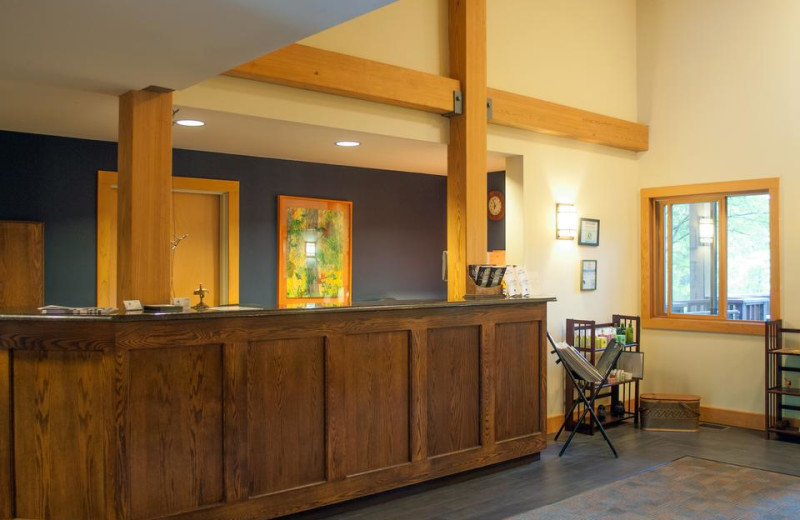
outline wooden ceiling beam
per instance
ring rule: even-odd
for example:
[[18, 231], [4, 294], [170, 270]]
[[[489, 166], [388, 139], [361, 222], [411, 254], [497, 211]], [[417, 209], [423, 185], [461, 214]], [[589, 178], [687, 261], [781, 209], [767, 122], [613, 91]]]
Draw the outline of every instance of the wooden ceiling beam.
[[[293, 44], [228, 71], [224, 75], [322, 92], [441, 114], [453, 111], [453, 91], [461, 91], [461, 82], [455, 79], [297, 44]], [[489, 123], [579, 140], [637, 152], [647, 150], [649, 145], [649, 129], [646, 125], [496, 89], [488, 88], [488, 95], [493, 101], [493, 116]]]
[[647, 125], [620, 119], [501, 90], [488, 88], [488, 97], [492, 99], [493, 112], [490, 123], [523, 129], [541, 133], [566, 137], [586, 142], [595, 143], [637, 152], [649, 150], [649, 129]]
[[229, 76], [289, 86], [441, 114], [453, 111], [453, 92], [461, 89], [458, 80], [356, 57], [297, 44], [293, 44], [223, 73]]

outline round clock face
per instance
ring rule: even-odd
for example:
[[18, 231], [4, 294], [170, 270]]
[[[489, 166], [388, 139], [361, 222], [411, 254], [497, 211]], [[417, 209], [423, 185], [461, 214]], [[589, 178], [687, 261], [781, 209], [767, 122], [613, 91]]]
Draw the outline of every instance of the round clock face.
[[488, 192], [488, 217], [492, 220], [501, 220], [504, 216], [504, 211], [505, 209], [503, 192], [495, 191]]

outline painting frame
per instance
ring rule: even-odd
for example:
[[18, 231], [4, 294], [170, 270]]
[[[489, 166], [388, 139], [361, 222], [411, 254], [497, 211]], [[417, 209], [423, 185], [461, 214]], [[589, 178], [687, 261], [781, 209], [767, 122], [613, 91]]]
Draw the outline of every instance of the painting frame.
[[595, 246], [599, 246], [599, 235], [600, 219], [580, 218], [578, 237], [578, 245]]
[[[277, 202], [277, 304], [279, 308], [350, 305], [352, 296], [352, 201], [312, 198], [279, 194]], [[317, 263], [323, 251], [328, 262]], [[337, 254], [330, 254], [332, 249]]]
[[581, 291], [593, 291], [597, 289], [597, 260], [581, 260], [581, 285], [580, 287]]

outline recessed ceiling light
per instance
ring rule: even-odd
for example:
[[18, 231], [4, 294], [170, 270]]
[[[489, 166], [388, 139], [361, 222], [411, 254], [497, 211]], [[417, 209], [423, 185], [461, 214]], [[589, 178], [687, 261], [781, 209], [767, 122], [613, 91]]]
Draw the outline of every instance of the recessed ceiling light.
[[193, 127], [197, 127], [204, 126], [205, 122], [204, 121], [189, 119], [179, 119], [181, 120], [176, 120], [175, 123], [182, 126]]
[[335, 143], [337, 146], [344, 147], [356, 147], [361, 145], [361, 143], [357, 141], [338, 141]]

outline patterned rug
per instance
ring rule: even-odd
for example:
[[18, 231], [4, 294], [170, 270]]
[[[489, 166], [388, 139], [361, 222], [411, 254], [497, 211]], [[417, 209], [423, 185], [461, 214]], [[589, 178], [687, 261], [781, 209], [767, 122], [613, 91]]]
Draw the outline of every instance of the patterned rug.
[[800, 477], [690, 457], [685, 457], [675, 461], [541, 508], [511, 518], [517, 520], [729, 520], [800, 520]]

